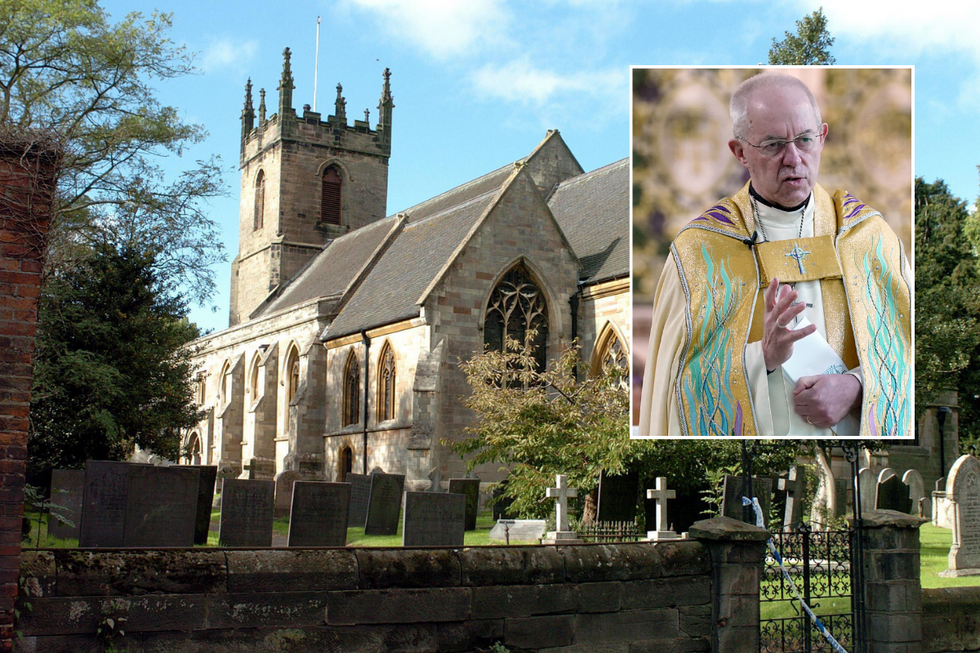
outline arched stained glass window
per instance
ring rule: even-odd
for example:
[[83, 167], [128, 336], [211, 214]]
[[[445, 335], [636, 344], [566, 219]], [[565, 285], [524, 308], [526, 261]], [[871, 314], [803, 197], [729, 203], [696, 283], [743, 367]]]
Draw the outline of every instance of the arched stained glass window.
[[347, 426], [359, 423], [359, 377], [360, 367], [358, 359], [352, 348], [347, 358], [344, 371], [343, 382], [342, 426]]
[[294, 347], [292, 347], [287, 358], [286, 369], [287, 397], [287, 405], [291, 403], [299, 388], [300, 380], [300, 364], [298, 350]]
[[[547, 308], [544, 294], [531, 279], [530, 274], [523, 264], [519, 264], [506, 273], [491, 294], [488, 304], [484, 326], [484, 341], [488, 349], [503, 351], [507, 338], [513, 339], [522, 345], [529, 344], [533, 346], [538, 370], [543, 371], [545, 368], [548, 331]], [[532, 330], [536, 331], [532, 340], [530, 336]]]
[[379, 422], [394, 419], [395, 415], [395, 361], [393, 351], [389, 342], [385, 342], [379, 359], [377, 404], [377, 418]]
[[330, 166], [324, 170], [322, 177], [321, 204], [321, 212], [320, 221], [329, 224], [335, 224], [339, 225], [341, 222], [341, 201], [342, 179], [336, 167]]

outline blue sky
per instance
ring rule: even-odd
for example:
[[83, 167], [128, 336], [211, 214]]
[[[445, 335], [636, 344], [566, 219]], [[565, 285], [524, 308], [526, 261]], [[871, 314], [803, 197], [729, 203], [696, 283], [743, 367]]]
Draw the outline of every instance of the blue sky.
[[[172, 40], [193, 52], [201, 74], [157, 86], [161, 101], [178, 107], [186, 120], [204, 125], [211, 137], [165, 166], [174, 171], [194, 160], [219, 153], [225, 163], [228, 197], [212, 201], [211, 214], [223, 230], [229, 261], [237, 250], [240, 116], [246, 79], [266, 89], [270, 115], [275, 110], [283, 47], [291, 47], [295, 82], [294, 107], [312, 103], [316, 20], [321, 19], [317, 109], [325, 116], [332, 112], [336, 83], [343, 83], [349, 121], [369, 110], [375, 123], [384, 67], [390, 67], [395, 104], [387, 213], [391, 214], [527, 154], [551, 128], [557, 128], [588, 171], [629, 155], [629, 65], [751, 65], [765, 61], [772, 38], [794, 30], [796, 21], [821, 5], [794, 0], [751, 2], [665, 0], [630, 2], [611, 0], [458, 0], [325, 0], [270, 2], [215, 0], [102, 0], [102, 5], [116, 20], [131, 11], [173, 13]], [[977, 199], [980, 156], [980, 5], [939, 0], [927, 6], [879, 1], [823, 0], [838, 65], [915, 65], [915, 172], [929, 181], [943, 177], [956, 195], [972, 203]], [[230, 262], [216, 266], [219, 291], [209, 307], [195, 307], [190, 317], [206, 330], [227, 327]]]

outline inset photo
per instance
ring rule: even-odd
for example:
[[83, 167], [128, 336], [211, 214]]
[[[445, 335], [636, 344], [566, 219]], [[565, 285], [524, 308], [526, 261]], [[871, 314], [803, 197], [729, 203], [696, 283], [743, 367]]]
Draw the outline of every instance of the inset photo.
[[632, 437], [859, 438], [913, 438], [913, 105], [913, 70], [911, 66], [870, 68], [809, 66], [730, 68], [632, 67], [631, 135], [633, 331]]

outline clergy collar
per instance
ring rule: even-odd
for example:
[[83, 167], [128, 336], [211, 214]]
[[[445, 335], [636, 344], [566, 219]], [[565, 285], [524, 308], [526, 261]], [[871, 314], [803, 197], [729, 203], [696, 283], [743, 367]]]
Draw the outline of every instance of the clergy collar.
[[750, 195], [756, 199], [760, 203], [775, 210], [787, 213], [794, 213], [799, 211], [804, 208], [813, 196], [812, 190], [805, 200], [799, 204], [793, 207], [786, 207], [770, 202], [758, 193], [752, 185], [750, 180], [749, 189]]

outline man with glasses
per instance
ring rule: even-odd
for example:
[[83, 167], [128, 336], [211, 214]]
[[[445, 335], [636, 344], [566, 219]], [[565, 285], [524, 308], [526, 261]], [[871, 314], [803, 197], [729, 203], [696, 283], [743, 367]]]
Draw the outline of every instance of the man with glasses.
[[767, 72], [743, 81], [730, 99], [733, 136], [729, 150], [750, 173], [750, 182], [731, 198], [724, 199], [683, 228], [674, 241], [657, 290], [641, 403], [640, 436], [777, 436], [830, 438], [842, 436], [883, 437], [909, 435], [911, 422], [911, 329], [909, 273], [900, 241], [878, 213], [843, 190], [830, 195], [816, 183], [828, 127], [810, 90], [795, 77]]

